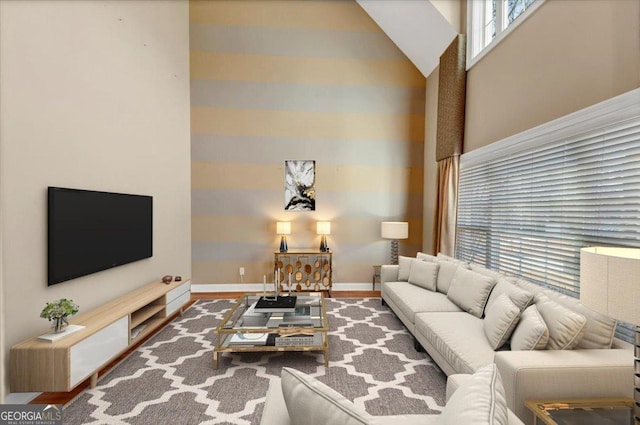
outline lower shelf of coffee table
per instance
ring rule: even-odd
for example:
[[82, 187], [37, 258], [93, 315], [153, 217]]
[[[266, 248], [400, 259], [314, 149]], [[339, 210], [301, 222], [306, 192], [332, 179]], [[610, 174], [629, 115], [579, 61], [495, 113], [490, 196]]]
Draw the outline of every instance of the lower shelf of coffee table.
[[[312, 341], [307, 342], [299, 340], [294, 341], [290, 338], [302, 338], [302, 335], [298, 336], [297, 334], [282, 335], [274, 332], [268, 334], [269, 336], [266, 342], [231, 343], [231, 339], [235, 336], [244, 334], [240, 333], [233, 333], [221, 335], [219, 343], [214, 349], [213, 357], [214, 363], [214, 368], [218, 368], [218, 362], [220, 354], [224, 353], [245, 352], [274, 352], [297, 351], [301, 352], [314, 351], [320, 351], [324, 352], [325, 366], [328, 366], [328, 344], [327, 335], [322, 332], [314, 332]], [[248, 333], [247, 335], [259, 335], [255, 333]], [[291, 343], [286, 342], [290, 339]]]

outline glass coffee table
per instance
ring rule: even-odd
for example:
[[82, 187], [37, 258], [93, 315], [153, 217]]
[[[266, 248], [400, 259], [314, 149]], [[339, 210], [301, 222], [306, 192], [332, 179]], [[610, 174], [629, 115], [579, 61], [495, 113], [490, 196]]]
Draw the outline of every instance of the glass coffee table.
[[309, 293], [296, 293], [292, 296], [296, 296], [295, 310], [281, 311], [273, 311], [254, 308], [262, 294], [246, 294], [238, 298], [236, 303], [216, 328], [216, 341], [213, 354], [214, 368], [218, 369], [218, 361], [221, 354], [227, 352], [267, 352], [290, 351], [322, 351], [324, 355], [324, 364], [328, 366], [329, 351], [327, 334], [329, 329], [323, 292], [311, 292]]
[[629, 398], [591, 398], [591, 399], [525, 400], [525, 405], [533, 414], [533, 424], [541, 423], [552, 425], [633, 425], [633, 400]]

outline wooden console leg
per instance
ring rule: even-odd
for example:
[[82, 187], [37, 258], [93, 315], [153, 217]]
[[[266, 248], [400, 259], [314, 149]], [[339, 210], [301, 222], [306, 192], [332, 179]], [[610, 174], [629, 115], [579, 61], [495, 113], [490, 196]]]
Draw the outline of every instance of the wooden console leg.
[[98, 377], [98, 373], [97, 372], [90, 376], [90, 388], [92, 389], [96, 388], [97, 384]]

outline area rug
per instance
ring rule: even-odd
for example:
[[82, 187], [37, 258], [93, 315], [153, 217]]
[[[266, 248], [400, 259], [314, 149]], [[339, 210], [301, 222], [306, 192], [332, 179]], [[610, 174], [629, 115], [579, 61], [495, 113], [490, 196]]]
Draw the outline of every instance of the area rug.
[[412, 337], [393, 313], [376, 298], [356, 299], [330, 299], [326, 301], [330, 327], [329, 342], [329, 367], [325, 367], [322, 353], [283, 352], [269, 353], [223, 353], [218, 369], [213, 368], [214, 329], [233, 304], [232, 300], [199, 301], [100, 379], [96, 388], [85, 391], [64, 407], [63, 420], [65, 424], [212, 424], [259, 424], [269, 383], [273, 380], [279, 383], [281, 368], [285, 366], [298, 369], [319, 379], [373, 415], [411, 414], [438, 414], [444, 406], [446, 377], [426, 354], [415, 350]]

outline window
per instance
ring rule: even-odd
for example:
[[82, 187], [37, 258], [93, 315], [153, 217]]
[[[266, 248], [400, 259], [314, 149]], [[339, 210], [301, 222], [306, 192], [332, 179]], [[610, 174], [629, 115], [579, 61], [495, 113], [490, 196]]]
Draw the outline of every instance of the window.
[[[574, 297], [579, 297], [580, 248], [597, 245], [628, 247], [640, 247], [640, 121], [640, 88], [626, 94], [461, 156], [457, 224], [456, 258], [482, 264], [492, 269], [523, 278]], [[618, 328], [618, 337], [629, 340], [632, 334], [630, 328]]]
[[513, 29], [542, 4], [545, 0], [468, 0], [468, 24], [467, 69], [469, 68]]

